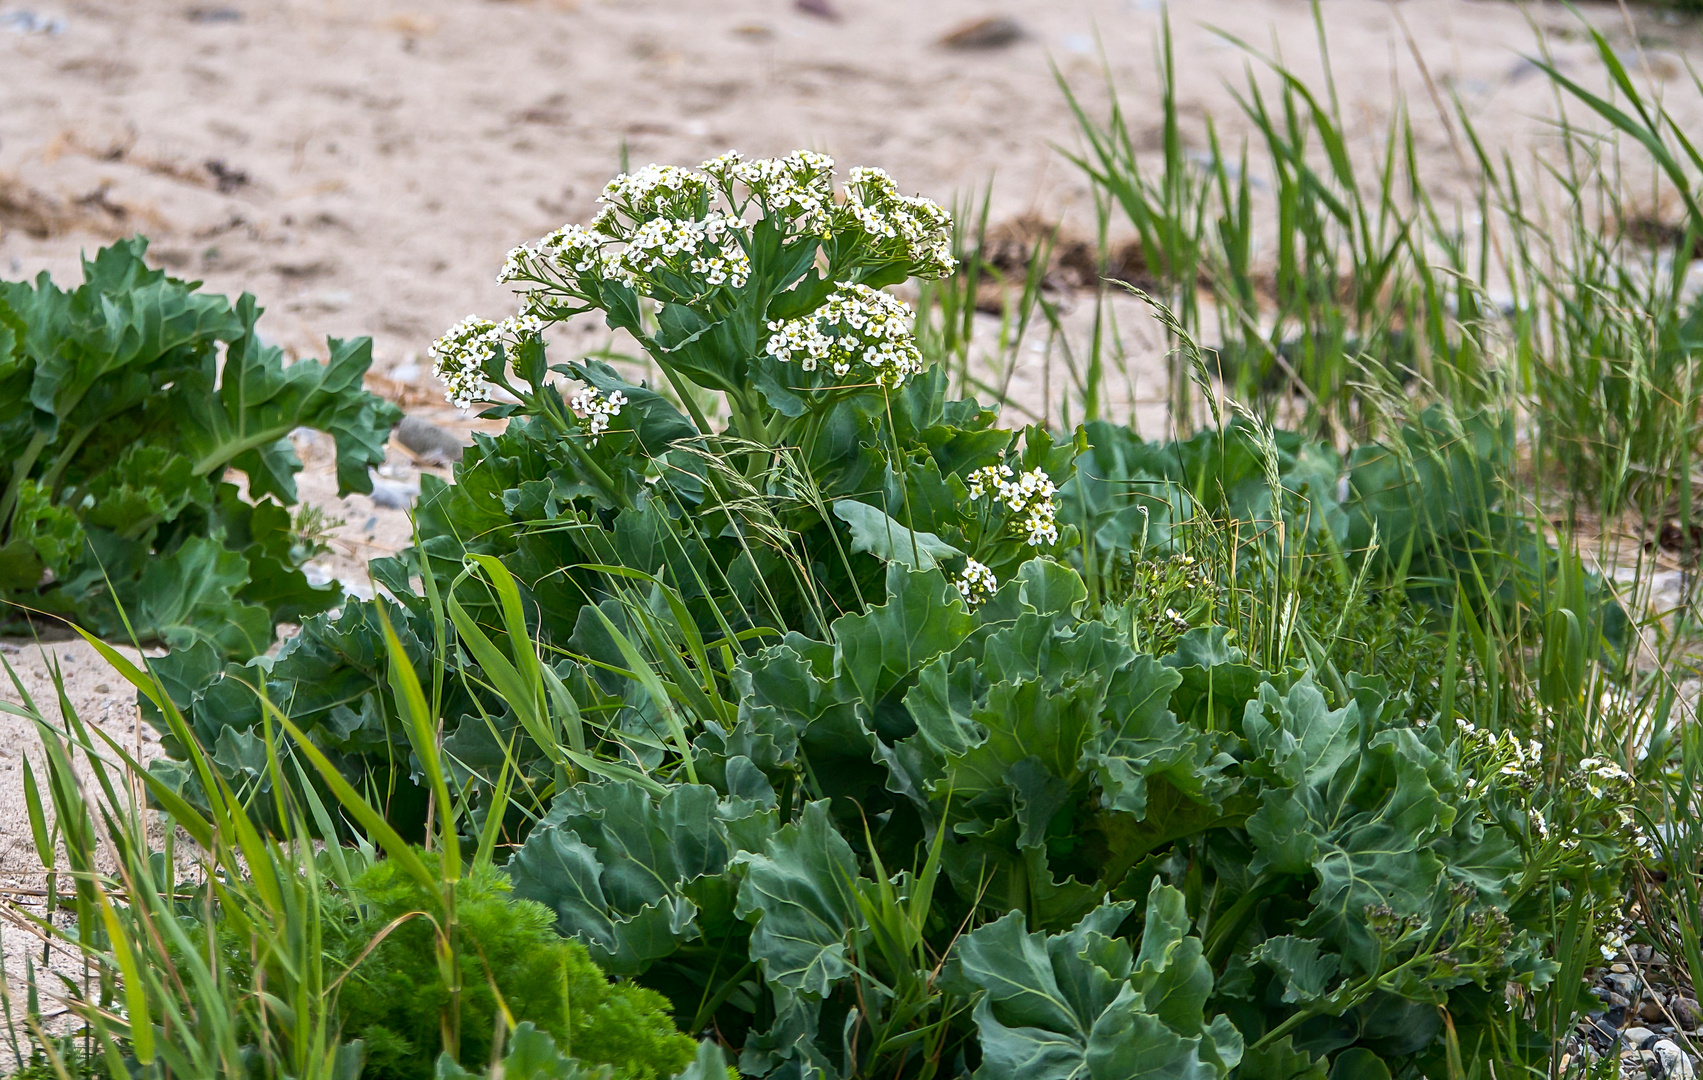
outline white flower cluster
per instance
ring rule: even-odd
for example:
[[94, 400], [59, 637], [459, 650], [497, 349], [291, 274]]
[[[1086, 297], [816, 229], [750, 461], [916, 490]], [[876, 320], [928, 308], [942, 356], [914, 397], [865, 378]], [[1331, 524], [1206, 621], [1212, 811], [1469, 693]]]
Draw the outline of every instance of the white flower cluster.
[[743, 287], [749, 277], [751, 264], [737, 237], [749, 227], [741, 220], [716, 212], [700, 220], [688, 219], [654, 218], [643, 223], [631, 236], [625, 249], [611, 261], [610, 268], [631, 285], [666, 272], [695, 275], [711, 288], [729, 283], [735, 288]]
[[544, 322], [535, 314], [523, 313], [505, 319], [498, 323], [471, 315], [459, 322], [434, 342], [428, 351], [434, 366], [434, 372], [445, 385], [447, 399], [459, 408], [466, 408], [476, 401], [485, 400], [487, 383], [484, 376], [487, 365], [495, 356], [499, 345], [512, 344], [542, 332]]
[[[522, 283], [528, 310], [551, 312], [545, 296], [564, 295], [596, 304], [596, 279], [618, 281], [648, 297], [696, 300], [718, 289], [745, 287], [753, 272], [749, 252], [752, 221], [746, 218], [747, 209], [786, 235], [813, 234], [824, 241], [854, 241], [859, 255], [831, 248], [852, 259], [851, 266], [902, 262], [920, 277], [941, 277], [952, 271], [950, 215], [926, 198], [901, 196], [889, 176], [878, 169], [853, 169], [844, 200], [835, 197], [833, 158], [802, 149], [779, 159], [747, 159], [734, 151], [702, 163], [701, 170], [655, 164], [612, 179], [598, 199], [601, 207], [588, 228], [569, 223], [533, 243], [511, 249], [498, 276], [499, 283]], [[888, 376], [898, 379], [909, 355], [899, 355]]]
[[1602, 956], [1605, 961], [1613, 961], [1624, 952], [1629, 940], [1629, 936], [1624, 926], [1617, 928], [1611, 928], [1605, 931], [1599, 947]]
[[[501, 282], [565, 280], [572, 287], [587, 274], [618, 281], [648, 296], [656, 292], [651, 284], [668, 274], [677, 280], [664, 283], [686, 294], [723, 286], [742, 287], [750, 277], [751, 265], [740, 239], [750, 227], [738, 218], [715, 211], [700, 217], [653, 217], [645, 220], [619, 241], [609, 234], [569, 223], [532, 244], [512, 249], [497, 280]], [[539, 293], [528, 291], [529, 304]]]
[[595, 445], [601, 435], [608, 430], [610, 419], [619, 415], [628, 402], [622, 391], [614, 390], [605, 395], [593, 388], [586, 388], [575, 393], [570, 400], [570, 407], [584, 418], [591, 444]]
[[1606, 759], [1592, 757], [1582, 760], [1579, 765], [1579, 779], [1594, 798], [1602, 798], [1605, 794], [1618, 793], [1631, 786], [1631, 777], [1617, 764]]
[[997, 579], [990, 568], [971, 557], [967, 561], [965, 570], [953, 580], [953, 585], [971, 607], [975, 607], [992, 595], [997, 590], [998, 584]]
[[501, 328], [494, 322], [471, 315], [453, 326], [428, 349], [435, 373], [445, 386], [447, 399], [459, 408], [467, 408], [475, 401], [484, 400], [486, 384], [484, 374], [486, 363], [494, 357], [496, 349], [502, 338]]
[[710, 176], [677, 166], [651, 164], [631, 174], [622, 174], [609, 181], [598, 200], [603, 207], [593, 219], [592, 230], [620, 239], [625, 229], [619, 218], [624, 215], [637, 225], [656, 217], [699, 218], [703, 216], [710, 194]]
[[[1463, 718], [1457, 718], [1457, 725], [1463, 739], [1470, 747], [1484, 756], [1488, 767], [1495, 770], [1497, 774], [1515, 781], [1519, 786], [1528, 791], [1535, 787], [1541, 774], [1545, 749], [1537, 740], [1520, 741], [1511, 731], [1499, 735], [1482, 729]], [[1483, 785], [1483, 781], [1470, 777], [1467, 783], [1467, 794], [1475, 794]]]
[[730, 200], [739, 200], [736, 186], [742, 186], [767, 214], [790, 217], [803, 229], [823, 236], [828, 231], [833, 200], [832, 178], [836, 163], [831, 157], [801, 149], [780, 159], [747, 159], [734, 150], [703, 163], [702, 169], [720, 184]]
[[1018, 518], [1019, 531], [1028, 545], [1039, 547], [1057, 542], [1056, 509], [1053, 498], [1057, 488], [1044, 471], [1038, 468], [1029, 470], [1017, 477], [1006, 464], [975, 469], [966, 479], [971, 500], [978, 500], [991, 495]]
[[806, 373], [825, 365], [837, 378], [845, 378], [853, 372], [872, 373], [876, 384], [893, 389], [922, 369], [922, 356], [910, 330], [911, 314], [907, 306], [897, 298], [861, 284], [849, 284], [835, 291], [821, 308], [799, 319], [769, 321], [770, 336], [765, 349], [783, 363], [797, 362]]
[[497, 282], [503, 284], [536, 276], [541, 268], [552, 268], [561, 273], [575, 277], [604, 270], [613, 253], [606, 254], [604, 249], [607, 239], [589, 231], [577, 224], [567, 224], [542, 238], [532, 245], [523, 245], [510, 250]]
[[952, 252], [950, 215], [939, 205], [927, 199], [900, 195], [892, 178], [882, 169], [858, 167], [851, 170], [847, 187], [850, 197], [845, 208], [867, 235], [876, 239], [888, 257], [913, 263], [917, 277], [942, 278], [951, 275], [957, 264]]

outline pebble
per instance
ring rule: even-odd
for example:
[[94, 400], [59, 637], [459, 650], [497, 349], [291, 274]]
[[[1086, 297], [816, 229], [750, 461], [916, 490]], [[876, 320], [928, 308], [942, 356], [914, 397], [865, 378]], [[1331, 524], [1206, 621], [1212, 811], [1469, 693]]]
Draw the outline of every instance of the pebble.
[[1025, 37], [1023, 26], [1011, 17], [991, 16], [971, 20], [956, 27], [941, 38], [939, 44], [947, 48], [967, 51], [996, 49], [1010, 46]]
[[1669, 999], [1668, 1007], [1673, 1016], [1675, 1021], [1683, 1030], [1690, 1031], [1694, 1030], [1698, 1027], [1699, 1013], [1699, 1005], [1695, 999], [1676, 994]]
[[829, 0], [795, 0], [794, 7], [799, 12], [829, 21], [838, 22], [843, 20], [843, 16], [835, 5]]
[[94, 689], [97, 694], [106, 694], [111, 692], [111, 688], [109, 684], [103, 682], [96, 685]]
[[1629, 1001], [1637, 995], [1641, 989], [1639, 981], [1633, 974], [1615, 973], [1605, 977], [1602, 981], [1615, 992], [1625, 997]]
[[417, 486], [391, 482], [376, 477], [373, 481], [373, 487], [370, 497], [374, 505], [388, 509], [405, 510], [411, 506], [420, 492]]
[[1644, 1049], [1648, 1048], [1646, 1044], [1652, 1044], [1656, 1038], [1655, 1032], [1643, 1027], [1630, 1027], [1621, 1033], [1623, 1044], [1634, 1049]]
[[1666, 1080], [1696, 1080], [1695, 1068], [1687, 1055], [1673, 1041], [1664, 1039], [1655, 1043], [1651, 1051]]
[[440, 463], [459, 462], [468, 443], [465, 438], [418, 416], [410, 415], [404, 417], [395, 430], [395, 437], [399, 443], [423, 459]]

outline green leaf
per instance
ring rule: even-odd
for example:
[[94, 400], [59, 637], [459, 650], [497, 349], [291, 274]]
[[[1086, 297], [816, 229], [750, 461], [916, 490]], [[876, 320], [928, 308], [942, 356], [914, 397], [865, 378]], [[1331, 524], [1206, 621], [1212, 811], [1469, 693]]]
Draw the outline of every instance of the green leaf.
[[1391, 1080], [1391, 1073], [1387, 1065], [1375, 1054], [1363, 1048], [1354, 1048], [1342, 1051], [1332, 1064], [1328, 1080]]
[[110, 468], [98, 474], [88, 485], [88, 494], [95, 502], [86, 515], [87, 522], [117, 532], [133, 532], [143, 522], [165, 523], [172, 521], [189, 505], [210, 506], [213, 500], [213, 486], [195, 471], [193, 461], [165, 445], [136, 443], [127, 448]]
[[1202, 978], [1209, 991], [1211, 976], [1199, 954], [1199, 940], [1181, 935], [1182, 894], [1156, 883], [1150, 895], [1139, 968], [1127, 942], [1114, 935], [1131, 910], [1130, 903], [1104, 904], [1063, 934], [1026, 933], [1022, 913], [1014, 912], [962, 937], [955, 948], [948, 982], [977, 995], [973, 1015], [982, 1044], [983, 1060], [975, 1075], [980, 1080], [1109, 1080], [1125, 1077], [1223, 1078], [1241, 1057], [1241, 1039], [1235, 1028], [1221, 1018], [1209, 1026], [1200, 1011]]
[[46, 571], [61, 577], [81, 555], [85, 544], [85, 533], [74, 511], [53, 504], [50, 494], [33, 481], [24, 480], [19, 483], [10, 534], [11, 538], [0, 550], [0, 587], [22, 591], [36, 589]]
[[734, 856], [774, 834], [773, 810], [742, 799], [720, 800], [715, 790], [703, 785], [675, 785], [659, 798], [635, 783], [611, 781], [577, 785], [565, 792], [508, 865], [517, 897], [539, 901], [556, 913], [560, 932], [583, 940], [599, 963], [620, 974], [635, 974], [706, 933], [726, 935], [732, 915], [732, 883], [724, 877]]
[[[596, 1080], [600, 1072], [585, 1066], [559, 1049], [550, 1033], [538, 1029], [531, 1021], [523, 1021], [515, 1027], [500, 1066], [492, 1068], [494, 1076], [498, 1067], [504, 1080]], [[465, 1071], [446, 1050], [438, 1058], [434, 1074], [437, 1080], [469, 1080], [482, 1075]]]
[[1327, 1080], [1327, 1062], [1293, 1046], [1292, 1036], [1287, 1037], [1263, 1048], [1248, 1047], [1238, 1069], [1238, 1080]]
[[1048, 559], [1038, 558], [1025, 562], [1016, 575], [1024, 586], [1023, 601], [1044, 615], [1073, 613], [1087, 597], [1086, 587], [1074, 570]]
[[1249, 959], [1267, 964], [1283, 980], [1284, 990], [1282, 1000], [1287, 1003], [1310, 1003], [1326, 996], [1331, 982], [1340, 970], [1340, 960], [1337, 956], [1321, 953], [1320, 941], [1286, 935], [1267, 939], [1250, 952]]
[[246, 330], [228, 349], [216, 392], [185, 396], [181, 443], [194, 459], [196, 472], [204, 476], [228, 465], [246, 473], [252, 497], [271, 493], [287, 505], [296, 501], [294, 474], [301, 466], [286, 438], [297, 427], [314, 428], [334, 436], [339, 494], [371, 491], [370, 468], [382, 462], [390, 429], [400, 418], [400, 410], [362, 389], [362, 380], [371, 362], [371, 339], [328, 340], [329, 359], [323, 363], [307, 361], [284, 365], [282, 349], [263, 344], [254, 327], [260, 312], [252, 296], [245, 294], [235, 308]]
[[919, 572], [936, 568], [943, 560], [962, 555], [961, 551], [930, 532], [914, 531], [877, 508], [855, 500], [844, 499], [833, 502], [833, 513], [851, 528], [851, 549], [856, 552], [867, 552], [890, 563], [897, 562]]
[[974, 621], [955, 594], [951, 594], [941, 571], [910, 572], [900, 563], [890, 563], [887, 572], [888, 603], [871, 608], [866, 614], [841, 616], [832, 626], [838, 670], [849, 683], [856, 698], [872, 711], [889, 692], [904, 684], [932, 658], [955, 647], [974, 628]]
[[252, 656], [264, 651], [272, 639], [273, 627], [270, 614], [262, 606], [240, 602], [235, 596], [248, 580], [248, 564], [241, 554], [226, 549], [214, 540], [193, 536], [171, 555], [153, 559], [141, 576], [129, 611], [139, 634], [145, 639], [156, 637], [176, 649], [204, 640], [226, 656]]
[[866, 928], [856, 897], [857, 862], [848, 843], [831, 824], [826, 800], [808, 803], [798, 821], [786, 826], [767, 844], [762, 854], [746, 853], [737, 858], [748, 871], [739, 889], [737, 915], [755, 923], [750, 945], [750, 958], [760, 963], [768, 981], [810, 998], [821, 999], [853, 969], [850, 951]]

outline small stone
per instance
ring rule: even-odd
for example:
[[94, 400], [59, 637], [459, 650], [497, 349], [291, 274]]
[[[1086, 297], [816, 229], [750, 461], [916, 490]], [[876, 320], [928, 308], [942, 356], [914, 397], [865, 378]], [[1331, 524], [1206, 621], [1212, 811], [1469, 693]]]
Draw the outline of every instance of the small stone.
[[404, 416], [394, 432], [396, 440], [423, 460], [440, 464], [460, 461], [468, 441], [458, 434], [415, 415]]
[[1652, 1052], [1666, 1080], [1696, 1080], [1695, 1067], [1687, 1055], [1672, 1040], [1660, 1040], [1653, 1045]]
[[1610, 992], [1605, 1002], [1612, 1008], [1624, 1010], [1630, 1004], [1627, 998], [1615, 992]]
[[1624, 974], [1629, 973], [1631, 969], [1627, 964], [1621, 963], [1613, 963], [1610, 968], [1611, 972], [1617, 974]]
[[1638, 994], [1641, 988], [1638, 980], [1634, 975], [1617, 973], [1606, 976], [1602, 981], [1614, 991], [1630, 1000]]
[[843, 16], [837, 7], [829, 0], [795, 0], [794, 6], [796, 11], [832, 22], [838, 22], [843, 20]]
[[956, 27], [941, 38], [939, 44], [947, 48], [964, 51], [997, 49], [1012, 45], [1026, 36], [1022, 27], [1013, 17], [991, 16], [974, 19]]
[[1682, 1030], [1691, 1031], [1697, 1029], [1699, 1016], [1699, 1006], [1697, 1000], [1675, 993], [1669, 999], [1668, 1008], [1674, 1020]]
[[1648, 1048], [1647, 1044], [1653, 1044], [1656, 1038], [1654, 1032], [1641, 1026], [1627, 1029], [1620, 1034], [1624, 1045], [1630, 1048], [1640, 1050]]
[[109, 684], [103, 682], [96, 685], [95, 690], [96, 694], [106, 694], [111, 692], [111, 688]]
[[418, 486], [397, 483], [375, 478], [372, 483], [372, 490], [370, 497], [375, 505], [386, 509], [405, 510], [411, 506], [419, 493]]

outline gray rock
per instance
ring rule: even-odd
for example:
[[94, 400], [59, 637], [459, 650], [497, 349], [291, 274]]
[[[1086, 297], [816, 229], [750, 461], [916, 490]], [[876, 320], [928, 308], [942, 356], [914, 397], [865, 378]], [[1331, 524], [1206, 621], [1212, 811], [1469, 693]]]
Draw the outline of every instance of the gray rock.
[[470, 441], [455, 433], [413, 414], [404, 417], [395, 430], [395, 438], [403, 446], [424, 460], [442, 463], [460, 462], [465, 446], [470, 445]]
[[1616, 993], [1621, 995], [1630, 1001], [1638, 994], [1641, 989], [1638, 978], [1628, 973], [1612, 973], [1605, 976], [1602, 981]]
[[939, 44], [950, 49], [965, 51], [988, 50], [1007, 47], [1023, 39], [1026, 35], [1022, 25], [1009, 16], [989, 16], [971, 20], [956, 27], [940, 38]]
[[1688, 1031], [1696, 1030], [1699, 1018], [1699, 1005], [1696, 1000], [1676, 993], [1669, 998], [1668, 1007], [1675, 1021], [1681, 1029]]
[[1696, 1080], [1695, 1067], [1689, 1057], [1672, 1040], [1660, 1040], [1654, 1044], [1652, 1050], [1666, 1080]]
[[419, 486], [396, 483], [374, 477], [372, 491], [370, 497], [376, 506], [390, 509], [405, 510], [409, 508], [419, 493]]
[[1623, 1031], [1621, 1035], [1624, 1045], [1632, 1049], [1641, 1050], [1650, 1048], [1656, 1039], [1655, 1033], [1645, 1027], [1631, 1027]]

